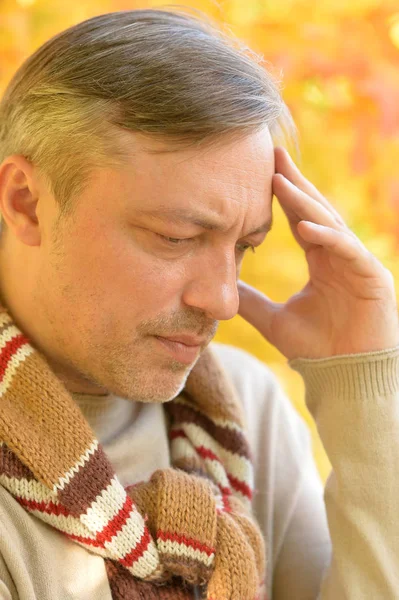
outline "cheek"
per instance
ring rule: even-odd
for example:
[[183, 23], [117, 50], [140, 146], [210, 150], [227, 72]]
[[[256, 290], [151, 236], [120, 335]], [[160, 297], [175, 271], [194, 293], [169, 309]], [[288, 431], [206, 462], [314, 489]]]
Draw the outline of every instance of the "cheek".
[[132, 304], [137, 316], [158, 313], [161, 307], [176, 309], [180, 302], [185, 285], [190, 278], [190, 273], [196, 268], [189, 259], [165, 260], [146, 252], [130, 240], [126, 233], [114, 232], [103, 225], [96, 230], [93, 226], [81, 229], [76, 234], [75, 239], [70, 241], [66, 257], [66, 269], [71, 285], [75, 287], [77, 294], [83, 296], [89, 304], [101, 306], [101, 310], [125, 311], [132, 316]]
[[176, 310], [180, 305], [181, 300], [188, 277], [188, 269], [183, 265], [181, 261], [165, 261], [144, 255], [140, 257], [138, 268], [134, 268], [127, 272], [125, 282], [127, 289], [131, 290], [142, 306], [149, 308], [153, 308], [153, 312], [157, 313], [161, 309], [169, 309]]
[[98, 301], [106, 310], [129, 314], [134, 321], [139, 321], [158, 314], [162, 311], [173, 311], [179, 308], [189, 271], [180, 261], [167, 261], [156, 258], [134, 247], [128, 252], [124, 249], [120, 251], [109, 251], [99, 252], [91, 264], [87, 263], [88, 275], [86, 282], [91, 284], [93, 297], [98, 297]]

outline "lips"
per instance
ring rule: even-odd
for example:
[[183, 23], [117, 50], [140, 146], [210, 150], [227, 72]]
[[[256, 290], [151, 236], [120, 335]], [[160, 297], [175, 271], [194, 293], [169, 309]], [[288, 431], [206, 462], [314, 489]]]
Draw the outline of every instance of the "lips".
[[164, 339], [174, 342], [180, 343], [190, 347], [195, 346], [201, 346], [207, 343], [205, 339], [186, 334], [179, 334], [181, 335], [167, 336], [155, 336]]
[[[190, 336], [177, 336], [173, 338], [169, 338], [158, 336], [154, 336], [154, 338], [162, 348], [165, 351], [176, 361], [186, 364], [191, 364], [197, 359], [204, 341]], [[184, 342], [180, 340], [186, 340]]]

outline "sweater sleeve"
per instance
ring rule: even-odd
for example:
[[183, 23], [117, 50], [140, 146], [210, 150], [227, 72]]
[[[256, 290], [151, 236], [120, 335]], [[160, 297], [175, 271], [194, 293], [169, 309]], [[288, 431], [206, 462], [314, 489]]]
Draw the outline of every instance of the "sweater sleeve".
[[332, 546], [331, 561], [324, 574], [317, 600], [358, 600], [373, 599], [396, 600], [399, 596], [399, 476], [399, 346], [389, 350], [319, 359], [296, 359], [289, 362], [290, 367], [299, 372], [305, 381], [306, 403], [316, 423], [318, 431], [332, 466], [332, 470], [326, 483], [324, 497]]

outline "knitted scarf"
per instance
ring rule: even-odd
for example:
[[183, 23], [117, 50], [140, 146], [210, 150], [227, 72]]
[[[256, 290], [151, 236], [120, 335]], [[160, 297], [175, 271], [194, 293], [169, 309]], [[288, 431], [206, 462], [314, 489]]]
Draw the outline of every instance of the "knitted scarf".
[[259, 528], [251, 512], [251, 499], [253, 491], [253, 471], [248, 443], [244, 434], [244, 418], [232, 386], [210, 349], [205, 350], [189, 375], [183, 392], [163, 406], [167, 416], [172, 467], [153, 472], [151, 479], [124, 488], [80, 409], [44, 357], [14, 323], [7, 309], [0, 307], [0, 482], [29, 513], [47, 523], [87, 550], [104, 558], [113, 600], [185, 600], [193, 597], [195, 585], [207, 600], [253, 600], [266, 598], [264, 577], [266, 565], [264, 542]]

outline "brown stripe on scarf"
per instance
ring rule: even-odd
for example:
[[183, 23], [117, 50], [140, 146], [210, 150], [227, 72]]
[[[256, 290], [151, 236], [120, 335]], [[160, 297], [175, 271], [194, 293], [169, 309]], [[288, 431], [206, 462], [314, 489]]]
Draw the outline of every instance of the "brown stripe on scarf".
[[196, 560], [192, 558], [182, 556], [178, 556], [166, 553], [162, 553], [162, 562], [166, 569], [178, 574], [188, 582], [192, 579], [192, 573], [199, 575], [200, 579], [205, 582], [208, 581], [214, 569], [214, 565], [208, 567], [199, 560]]
[[243, 435], [236, 430], [232, 430], [227, 427], [223, 427], [215, 424], [207, 417], [187, 405], [174, 403], [166, 403], [165, 410], [171, 415], [173, 420], [172, 424], [177, 425], [184, 422], [196, 424], [202, 428], [227, 450], [249, 459], [251, 456], [248, 445]]
[[101, 492], [107, 488], [111, 481], [115, 476], [113, 469], [100, 445], [89, 459], [77, 472], [63, 490], [59, 491], [58, 496], [59, 501], [75, 516], [79, 517], [80, 514], [85, 513], [92, 503]]
[[0, 473], [4, 474], [8, 477], [14, 478], [19, 480], [21, 479], [25, 479], [28, 481], [35, 480], [34, 476], [30, 469], [23, 464], [15, 454], [4, 443], [0, 448]]
[[191, 588], [186, 585], [185, 582], [178, 577], [173, 578], [172, 581], [165, 585], [156, 585], [137, 579], [132, 579], [127, 571], [120, 565], [106, 558], [105, 565], [113, 598], [123, 598], [123, 600], [193, 600], [194, 596]]

